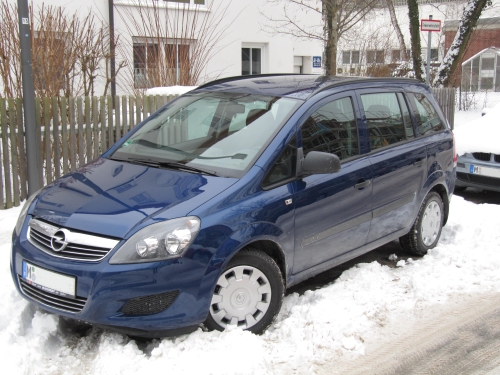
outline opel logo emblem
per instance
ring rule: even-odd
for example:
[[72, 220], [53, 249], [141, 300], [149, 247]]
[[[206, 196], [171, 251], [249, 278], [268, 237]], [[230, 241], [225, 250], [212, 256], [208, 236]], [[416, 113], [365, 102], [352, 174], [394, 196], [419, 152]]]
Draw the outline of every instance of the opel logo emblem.
[[55, 252], [59, 252], [64, 250], [67, 246], [68, 244], [67, 240], [70, 232], [68, 230], [64, 229], [59, 229], [51, 238], [51, 247]]

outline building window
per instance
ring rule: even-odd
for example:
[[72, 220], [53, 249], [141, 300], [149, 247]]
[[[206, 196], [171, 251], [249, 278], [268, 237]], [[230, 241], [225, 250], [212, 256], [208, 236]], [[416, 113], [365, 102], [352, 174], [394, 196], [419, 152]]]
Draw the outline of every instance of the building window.
[[431, 48], [431, 61], [437, 61], [438, 59], [438, 49], [436, 48]]
[[144, 38], [135, 38], [133, 45], [134, 83], [135, 88], [149, 88], [155, 86], [167, 84], [168, 85], [184, 84], [189, 81], [190, 69], [189, 70], [190, 50], [190, 45], [174, 41], [160, 40], [149, 41]]
[[372, 64], [377, 63], [375, 64], [380, 64], [384, 63], [385, 58], [384, 55], [384, 51], [382, 50], [367, 50], [366, 57], [367, 55], [367, 64]]
[[342, 64], [346, 65], [353, 64], [359, 64], [360, 51], [343, 51], [342, 58]]
[[261, 74], [262, 58], [262, 53], [261, 48], [242, 48], [242, 75], [254, 75]]
[[351, 54], [351, 63], [354, 64], [359, 64], [360, 62], [360, 51], [352, 51]]
[[[393, 49], [391, 52], [391, 62], [395, 62], [400, 61], [402, 60], [401, 51], [400, 49]], [[410, 50], [406, 50], [407, 57], [410, 58]]]
[[65, 85], [64, 66], [64, 58], [67, 48], [65, 40], [66, 36], [64, 33], [54, 32], [45, 32], [41, 31], [34, 33], [34, 37], [32, 49], [33, 53], [33, 76], [35, 89], [39, 92], [44, 91], [48, 92], [53, 95], [60, 90], [64, 90]]

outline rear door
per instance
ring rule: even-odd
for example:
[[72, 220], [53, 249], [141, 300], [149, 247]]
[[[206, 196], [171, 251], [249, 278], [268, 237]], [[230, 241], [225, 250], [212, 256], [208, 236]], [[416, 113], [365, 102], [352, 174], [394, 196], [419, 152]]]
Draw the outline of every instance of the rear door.
[[426, 146], [415, 135], [415, 130], [411, 118], [406, 97], [402, 90], [378, 89], [356, 91], [365, 117], [366, 125], [368, 129], [370, 142], [370, 159], [372, 167], [372, 182], [373, 188], [372, 207], [373, 215], [367, 244], [389, 235], [412, 224], [416, 207], [421, 203], [418, 194], [421, 190], [425, 181], [427, 166], [427, 155]]
[[365, 244], [370, 227], [371, 211], [372, 178], [370, 161], [361, 155], [357, 121], [359, 114], [355, 109], [356, 98], [353, 92], [347, 92], [323, 99], [308, 112], [306, 120], [299, 126], [299, 147], [302, 145], [304, 156], [311, 151], [319, 151], [333, 153], [341, 158], [342, 168], [338, 173], [308, 176], [295, 181], [294, 195], [295, 207], [295, 249], [293, 273], [298, 273]]

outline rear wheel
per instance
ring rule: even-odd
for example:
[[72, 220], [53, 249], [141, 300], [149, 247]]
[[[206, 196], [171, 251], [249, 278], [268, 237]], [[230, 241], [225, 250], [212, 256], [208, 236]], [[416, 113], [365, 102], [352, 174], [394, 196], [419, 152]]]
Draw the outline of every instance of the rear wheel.
[[400, 243], [404, 250], [405, 250], [416, 255], [425, 255], [429, 249], [434, 248], [439, 240], [442, 229], [444, 214], [443, 203], [440, 195], [434, 191], [428, 194], [421, 207], [418, 215], [409, 233], [400, 238]]
[[238, 326], [245, 330], [260, 334], [271, 324], [279, 311], [282, 303], [284, 288], [282, 276], [279, 268], [273, 259], [263, 252], [253, 249], [246, 249], [237, 254], [229, 263], [218, 279], [211, 302], [208, 316], [205, 322], [206, 327], [210, 329], [223, 330], [230, 325]]

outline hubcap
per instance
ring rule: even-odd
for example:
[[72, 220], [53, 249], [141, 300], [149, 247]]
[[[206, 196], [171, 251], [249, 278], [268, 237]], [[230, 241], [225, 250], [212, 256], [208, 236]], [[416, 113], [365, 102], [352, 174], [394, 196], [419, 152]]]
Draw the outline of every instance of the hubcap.
[[267, 278], [261, 271], [254, 267], [248, 266], [237, 266], [226, 271], [219, 277], [211, 303], [210, 309], [210, 313], [215, 322], [224, 328], [228, 325], [236, 325], [241, 327], [247, 329], [255, 325], [262, 319], [269, 307], [271, 299], [271, 287]]
[[429, 247], [434, 243], [439, 233], [441, 226], [441, 209], [439, 205], [436, 201], [430, 201], [425, 209], [423, 217], [421, 226], [421, 230], [422, 240], [425, 246]]

